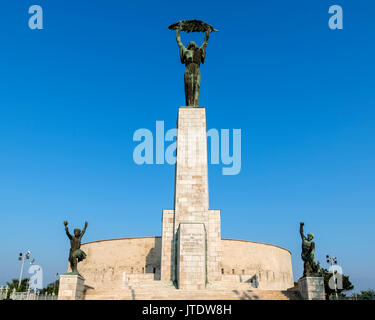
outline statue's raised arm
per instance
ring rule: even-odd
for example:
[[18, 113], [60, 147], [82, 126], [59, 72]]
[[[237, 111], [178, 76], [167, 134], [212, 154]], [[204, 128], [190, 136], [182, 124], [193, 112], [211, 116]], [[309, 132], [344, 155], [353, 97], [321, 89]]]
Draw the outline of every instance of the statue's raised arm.
[[68, 222], [66, 221], [64, 221], [65, 231], [69, 239], [72, 239], [72, 235], [69, 233], [68, 226], [67, 228]]
[[209, 33], [211, 32], [207, 31], [205, 32], [205, 36], [203, 44], [201, 45], [200, 49], [205, 50], [205, 49], [207, 46], [209, 39]]
[[87, 220], [85, 223], [85, 225], [81, 233], [80, 238], [80, 240], [83, 236], [87, 228], [88, 224]]
[[305, 238], [303, 231], [303, 229], [304, 223], [302, 222], [300, 222], [300, 234], [303, 241]]
[[180, 49], [180, 55], [181, 63], [184, 63], [184, 53], [186, 50], [186, 49], [181, 40], [180, 31], [179, 27], [177, 30], [176, 28], [176, 40], [178, 45]]
[[180, 49], [186, 49], [181, 40], [180, 31], [180, 29], [176, 29], [176, 40], [178, 45]]

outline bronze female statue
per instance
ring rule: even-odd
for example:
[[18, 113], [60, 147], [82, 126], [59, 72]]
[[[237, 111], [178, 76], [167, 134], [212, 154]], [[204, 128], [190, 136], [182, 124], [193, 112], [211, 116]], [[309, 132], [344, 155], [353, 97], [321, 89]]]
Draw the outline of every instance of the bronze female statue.
[[199, 49], [194, 41], [190, 41], [186, 49], [181, 41], [180, 32], [179, 28], [176, 31], [176, 37], [177, 43], [180, 49], [180, 53], [181, 63], [185, 64], [185, 71], [184, 78], [185, 90], [186, 106], [190, 106], [197, 107], [199, 104], [199, 94], [201, 77], [200, 70], [200, 64], [204, 63], [206, 54], [205, 50], [208, 43], [209, 37], [209, 33], [210, 32], [206, 31], [204, 41], [201, 47]]
[[[201, 76], [200, 73], [200, 64], [205, 62], [206, 50], [209, 38], [209, 32], [218, 31], [210, 25], [202, 21], [196, 20], [184, 20], [169, 26], [169, 29], [176, 30], [176, 37], [177, 43], [180, 49], [180, 53], [181, 63], [185, 64], [185, 71], [184, 78], [185, 90], [186, 106], [193, 107], [199, 107], [199, 96]], [[186, 49], [181, 40], [180, 31], [193, 32], [205, 32], [205, 36], [203, 44], [199, 48], [194, 41], [190, 41]]]

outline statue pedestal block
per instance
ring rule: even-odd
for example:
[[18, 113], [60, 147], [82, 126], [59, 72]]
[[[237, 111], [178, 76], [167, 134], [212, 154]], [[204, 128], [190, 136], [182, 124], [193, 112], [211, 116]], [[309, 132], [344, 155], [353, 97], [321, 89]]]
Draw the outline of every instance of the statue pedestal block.
[[181, 223], [178, 230], [177, 257], [178, 289], [197, 290], [204, 289], [206, 284], [206, 232], [203, 223]]
[[58, 295], [58, 300], [80, 300], [82, 297], [84, 289], [84, 278], [78, 275], [73, 275], [65, 274], [60, 276], [59, 290]]
[[304, 277], [299, 279], [298, 283], [298, 287], [301, 297], [305, 300], [325, 300], [324, 279], [323, 277]]

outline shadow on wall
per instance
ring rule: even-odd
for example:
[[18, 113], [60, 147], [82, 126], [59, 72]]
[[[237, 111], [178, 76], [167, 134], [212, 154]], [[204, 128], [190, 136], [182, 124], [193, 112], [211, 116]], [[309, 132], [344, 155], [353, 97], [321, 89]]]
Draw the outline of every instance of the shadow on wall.
[[301, 298], [298, 291], [294, 290], [281, 291], [273, 290], [258, 291], [246, 290], [233, 290], [232, 292], [236, 294], [240, 300], [301, 300]]
[[232, 291], [238, 296], [240, 300], [259, 300], [259, 296], [253, 293], [252, 291], [248, 290], [244, 291], [234, 290]]
[[257, 288], [259, 287], [259, 282], [258, 275], [256, 274], [246, 280], [246, 278], [244, 279], [243, 280], [241, 274], [240, 277], [240, 282], [242, 282], [249, 283], [252, 287]]
[[156, 237], [154, 240], [154, 247], [150, 249], [146, 257], [145, 268], [145, 273], [153, 273], [154, 275], [154, 280], [160, 280], [161, 276], [161, 237]]

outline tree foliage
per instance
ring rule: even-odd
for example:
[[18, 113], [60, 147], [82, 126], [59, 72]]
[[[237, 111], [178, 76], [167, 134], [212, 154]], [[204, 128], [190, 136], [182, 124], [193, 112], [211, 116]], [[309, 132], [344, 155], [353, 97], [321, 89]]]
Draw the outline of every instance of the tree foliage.
[[[344, 292], [347, 291], [353, 290], [354, 288], [353, 284], [350, 281], [349, 276], [343, 275], [342, 273], [342, 287], [341, 289], [337, 288], [337, 292], [338, 296], [344, 297], [346, 296]], [[329, 283], [329, 282], [333, 275], [332, 272], [328, 271], [328, 270], [323, 268], [322, 271], [324, 279], [325, 291], [327, 295], [327, 299], [328, 299], [330, 295], [335, 294], [335, 290], [334, 288], [330, 288]]]
[[49, 294], [49, 295], [53, 293], [56, 295], [58, 295], [59, 284], [59, 280], [55, 280], [57, 281], [50, 283], [44, 288], [40, 290], [40, 294]]
[[30, 278], [25, 278], [21, 280], [21, 283], [19, 287], [19, 280], [17, 279], [12, 279], [11, 282], [7, 282], [7, 285], [9, 288], [7, 296], [7, 298], [9, 298], [11, 293], [15, 289], [16, 292], [26, 292], [27, 290], [29, 279]]
[[361, 291], [359, 297], [357, 294], [357, 298], [365, 300], [375, 300], [375, 290], [371, 289], [369, 289], [365, 291]]

